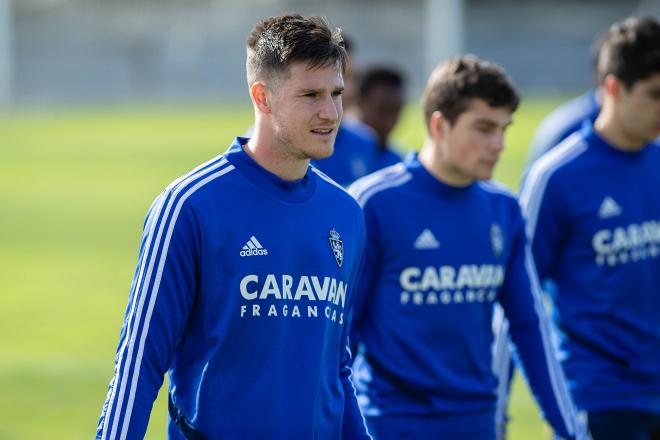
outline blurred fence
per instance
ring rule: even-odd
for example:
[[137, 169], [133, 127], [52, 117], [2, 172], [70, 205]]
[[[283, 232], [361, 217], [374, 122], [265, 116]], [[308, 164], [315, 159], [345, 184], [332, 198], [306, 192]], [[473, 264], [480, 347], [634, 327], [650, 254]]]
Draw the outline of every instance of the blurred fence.
[[[10, 43], [4, 70], [11, 79], [10, 95], [13, 103], [21, 105], [78, 103], [204, 101], [247, 99], [244, 75], [244, 40], [258, 18], [286, 11], [325, 15], [335, 24], [345, 29], [355, 42], [357, 65], [378, 61], [397, 65], [407, 73], [413, 95], [421, 90], [430, 62], [425, 59], [425, 27], [430, 25], [425, 13], [431, 0], [110, 0], [0, 0], [0, 4], [11, 4], [9, 26], [0, 25], [0, 43]], [[503, 64], [522, 88], [537, 91], [574, 91], [588, 86], [591, 80], [588, 53], [592, 37], [612, 22], [634, 13], [660, 13], [660, 1], [630, 1], [618, 0], [578, 1], [554, 0], [529, 2], [518, 0], [490, 2], [486, 0], [465, 0], [463, 8], [463, 36], [456, 36], [464, 49]]]

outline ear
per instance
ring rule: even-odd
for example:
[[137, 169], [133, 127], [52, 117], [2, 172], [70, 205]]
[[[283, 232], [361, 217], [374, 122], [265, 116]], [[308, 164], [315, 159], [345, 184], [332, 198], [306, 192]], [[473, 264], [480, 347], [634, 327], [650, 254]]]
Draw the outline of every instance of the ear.
[[603, 88], [606, 94], [616, 98], [624, 86], [622, 82], [618, 78], [611, 74], [608, 74], [603, 81]]
[[431, 114], [429, 122], [429, 132], [433, 140], [436, 141], [443, 139], [445, 137], [448, 126], [448, 121], [440, 111], [436, 110]]
[[267, 89], [264, 83], [257, 81], [251, 85], [250, 92], [251, 98], [254, 104], [260, 112], [265, 113], [271, 113], [271, 109], [269, 103], [269, 98]]

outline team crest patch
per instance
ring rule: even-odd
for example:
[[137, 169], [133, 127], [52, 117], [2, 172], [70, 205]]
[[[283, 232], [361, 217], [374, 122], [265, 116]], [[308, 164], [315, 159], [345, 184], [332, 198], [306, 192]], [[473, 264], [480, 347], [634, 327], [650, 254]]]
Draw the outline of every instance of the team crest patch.
[[500, 255], [503, 251], [504, 243], [503, 234], [501, 228], [496, 224], [492, 224], [490, 228], [490, 235], [493, 253], [496, 257]]
[[335, 259], [339, 267], [341, 267], [343, 263], [344, 253], [344, 249], [343, 242], [338, 232], [333, 228], [329, 233], [329, 237], [328, 237], [331, 249], [333, 253]]

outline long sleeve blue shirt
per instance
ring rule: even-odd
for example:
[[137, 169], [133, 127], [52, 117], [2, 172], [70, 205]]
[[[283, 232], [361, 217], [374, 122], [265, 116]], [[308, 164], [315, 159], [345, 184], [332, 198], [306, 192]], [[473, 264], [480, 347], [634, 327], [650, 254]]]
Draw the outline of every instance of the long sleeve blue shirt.
[[367, 417], [409, 416], [424, 417], [447, 414], [475, 414], [474, 423], [480, 423], [484, 414], [494, 430], [497, 380], [492, 365], [493, 336], [492, 321], [494, 303], [501, 304], [509, 321], [511, 334], [518, 350], [531, 387], [548, 420], [560, 435], [575, 435], [576, 414], [559, 365], [552, 353], [548, 320], [545, 316], [525, 235], [524, 223], [517, 200], [506, 189], [489, 182], [476, 182], [463, 188], [449, 186], [436, 179], [422, 166], [414, 155], [404, 163], [391, 167], [357, 181], [350, 190], [364, 208], [367, 231], [367, 250], [364, 270], [359, 284], [352, 335], [361, 345], [361, 353], [355, 361], [355, 377], [362, 408]]
[[[153, 403], [166, 371], [169, 375], [171, 402], [199, 433], [208, 438], [328, 439], [333, 438], [369, 438], [349, 378], [350, 372], [347, 339], [355, 282], [364, 253], [365, 233], [361, 208], [343, 189], [310, 166], [304, 178], [294, 182], [285, 181], [263, 169], [242, 150], [247, 139], [238, 138], [225, 154], [199, 167], [171, 184], [153, 205], [147, 217], [137, 266], [117, 350], [115, 372], [98, 426], [97, 439], [142, 439]], [[184, 439], [181, 431], [170, 418], [168, 429], [170, 439]]]
[[539, 277], [553, 281], [554, 318], [562, 337], [561, 345], [566, 373], [571, 382], [576, 403], [586, 410], [629, 409], [660, 413], [660, 146], [651, 143], [638, 152], [626, 152], [616, 149], [595, 133], [591, 124], [586, 124], [583, 128], [543, 157], [531, 168], [521, 192], [521, 203], [528, 218], [528, 229]]

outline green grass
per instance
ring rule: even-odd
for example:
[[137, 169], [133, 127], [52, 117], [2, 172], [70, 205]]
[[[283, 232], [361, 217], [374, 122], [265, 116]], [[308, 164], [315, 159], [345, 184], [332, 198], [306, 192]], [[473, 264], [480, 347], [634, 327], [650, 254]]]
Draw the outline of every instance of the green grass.
[[[250, 108], [220, 109], [205, 107], [188, 107], [174, 110], [145, 108], [74, 111], [59, 113], [0, 114], [0, 348], [0, 439], [81, 439], [92, 438], [113, 368], [112, 362], [136, 259], [143, 216], [152, 200], [171, 180], [226, 148], [234, 136], [251, 124]], [[546, 112], [560, 101], [533, 101], [523, 104], [507, 137], [508, 145], [497, 171], [497, 178], [516, 189], [527, 145], [533, 129]], [[538, 411], [518, 381], [513, 389], [511, 439], [544, 438], [550, 433], [539, 420]], [[417, 108], [408, 108], [394, 137], [403, 144], [418, 148], [423, 140], [423, 125]], [[162, 396], [155, 403], [147, 438], [165, 438], [166, 405]]]

